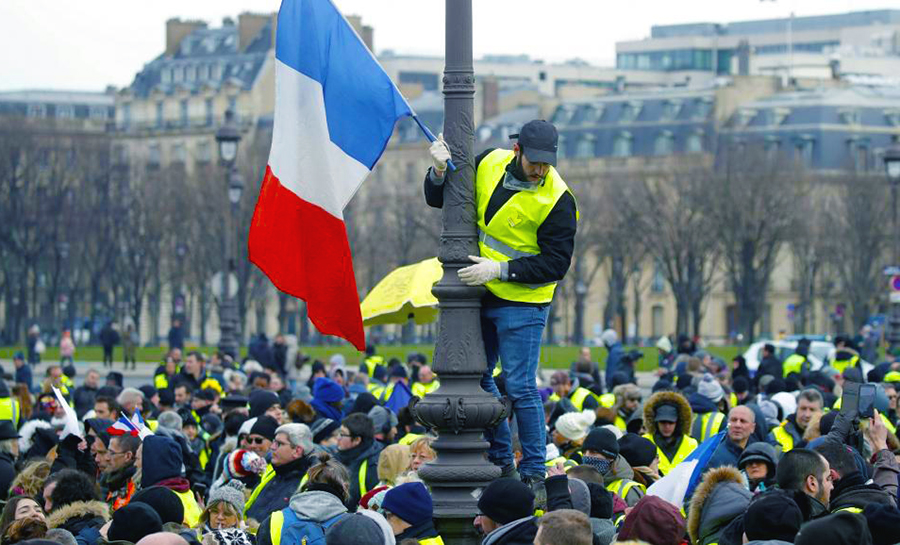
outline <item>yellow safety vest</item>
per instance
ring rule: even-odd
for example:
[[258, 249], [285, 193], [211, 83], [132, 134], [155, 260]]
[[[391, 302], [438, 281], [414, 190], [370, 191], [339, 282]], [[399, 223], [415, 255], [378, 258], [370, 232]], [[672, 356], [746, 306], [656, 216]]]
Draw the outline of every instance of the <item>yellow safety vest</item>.
[[418, 540], [419, 545], [445, 545], [441, 537], [437, 535], [437, 537]]
[[[482, 257], [502, 262], [541, 254], [537, 241], [537, 231], [558, 201], [569, 189], [555, 168], [551, 166], [545, 178], [536, 191], [519, 191], [503, 204], [491, 219], [490, 224], [485, 224], [485, 215], [491, 196], [506, 174], [506, 166], [515, 158], [512, 150], [496, 149], [484, 157], [477, 168], [475, 184], [479, 249]], [[530, 303], [548, 303], [552, 301], [557, 282], [550, 282], [542, 285], [520, 283], [512, 280], [504, 281], [497, 279], [489, 282], [484, 286], [492, 293], [502, 300]]]
[[700, 443], [719, 432], [721, 425], [724, 420], [725, 416], [723, 413], [717, 411], [715, 412], [706, 413], [701, 416], [700, 438], [695, 438]]
[[420, 438], [425, 437], [425, 435], [412, 433], [408, 433], [402, 437], [398, 442], [399, 444], [404, 445], [410, 445], [414, 442]]
[[737, 393], [732, 392], [729, 395], [729, 399], [730, 407], [733, 408], [739, 405], [739, 401], [736, 394]]
[[161, 373], [163, 374], [158, 374], [154, 376], [154, 387], [159, 390], [168, 388], [169, 384], [168, 375]]
[[368, 459], [364, 459], [361, 464], [358, 477], [360, 498], [365, 495], [368, 491], [366, 484], [366, 480], [368, 464]]
[[584, 408], [584, 401], [590, 396], [597, 398], [591, 391], [583, 387], [579, 387], [569, 397], [571, 401], [578, 411], [582, 411]]
[[863, 509], [862, 509], [858, 507], [851, 506], [839, 509], [833, 512], [836, 513], [841, 511], [845, 511], [854, 513], [859, 514], [863, 513]]
[[[659, 459], [659, 463], [658, 468], [661, 475], [667, 474], [676, 466], [687, 458], [693, 450], [697, 448], [698, 442], [690, 436], [683, 436], [682, 441], [672, 460], [668, 459], [661, 449], [657, 445], [657, 452]], [[642, 436], [655, 444], [655, 442], [652, 434], [649, 433]]]
[[857, 366], [860, 359], [859, 356], [854, 355], [850, 359], [846, 360], [836, 360], [831, 362], [830, 366], [842, 374], [849, 367], [853, 367]]
[[440, 382], [435, 378], [431, 383], [425, 384], [417, 382], [413, 385], [411, 390], [413, 395], [420, 398], [424, 398], [424, 396], [437, 390], [440, 386]]
[[271, 464], [268, 464], [260, 482], [252, 492], [245, 504], [244, 511], [244, 516], [246, 517], [248, 511], [253, 505], [265, 486], [274, 478], [276, 474], [274, 468]]
[[614, 493], [617, 495], [624, 501], [627, 495], [632, 489], [636, 487], [643, 492], [646, 493], [646, 487], [643, 485], [635, 481], [626, 479], [617, 479], [606, 485], [606, 489], [610, 492]]
[[896, 371], [889, 371], [884, 377], [883, 382], [900, 382], [900, 372]]
[[367, 371], [369, 378], [373, 378], [376, 367], [384, 364], [384, 359], [382, 356], [374, 355], [365, 359], [364, 363], [365, 363]]
[[615, 395], [611, 393], [608, 393], [603, 395], [599, 396], [598, 401], [601, 406], [607, 408], [612, 408], [615, 404], [616, 398], [615, 400]]
[[773, 435], [776, 440], [782, 447], [782, 452], [786, 453], [794, 448], [794, 439], [792, 435], [785, 430], [786, 422], [782, 422], [780, 425], [775, 427], [772, 431]]
[[627, 431], [627, 423], [623, 417], [617, 414], [615, 419], [614, 424], [617, 428], [624, 432]]
[[15, 428], [18, 428], [20, 413], [20, 406], [18, 400], [9, 397], [4, 398], [0, 398], [0, 420], [7, 420], [11, 421]]
[[184, 508], [184, 517], [183, 521], [185, 526], [192, 528], [196, 527], [199, 522], [202, 512], [193, 495], [192, 491], [188, 490], [184, 492], [175, 492], [179, 497]]
[[793, 354], [786, 359], [785, 359], [782, 365], [783, 367], [783, 378], [787, 378], [789, 374], [794, 373], [801, 374], [808, 361], [806, 357], [797, 354]]

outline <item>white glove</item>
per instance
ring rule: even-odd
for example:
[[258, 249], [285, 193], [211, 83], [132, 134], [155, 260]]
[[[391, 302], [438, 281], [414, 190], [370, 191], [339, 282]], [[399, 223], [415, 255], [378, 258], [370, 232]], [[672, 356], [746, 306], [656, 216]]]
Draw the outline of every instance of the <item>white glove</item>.
[[451, 158], [450, 152], [443, 138], [442, 132], [435, 141], [431, 145], [429, 151], [432, 157], [435, 173], [441, 174], [447, 169], [447, 163]]
[[501, 274], [501, 263], [487, 258], [476, 256], [468, 256], [471, 261], [476, 264], [459, 270], [458, 276], [461, 281], [470, 286], [475, 286], [482, 285], [492, 280], [500, 278]]

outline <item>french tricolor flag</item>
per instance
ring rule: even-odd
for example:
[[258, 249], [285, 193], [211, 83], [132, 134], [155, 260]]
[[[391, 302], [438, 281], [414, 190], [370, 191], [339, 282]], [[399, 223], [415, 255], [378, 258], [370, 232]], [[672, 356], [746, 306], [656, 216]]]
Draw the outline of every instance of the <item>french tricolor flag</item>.
[[276, 92], [273, 137], [268, 164], [249, 232], [249, 257], [281, 291], [307, 301], [309, 318], [322, 334], [341, 336], [362, 351], [365, 341], [351, 254], [342, 212], [383, 153], [398, 119], [413, 114], [410, 106], [347, 21], [330, 0], [283, 0], [278, 16], [275, 63]]

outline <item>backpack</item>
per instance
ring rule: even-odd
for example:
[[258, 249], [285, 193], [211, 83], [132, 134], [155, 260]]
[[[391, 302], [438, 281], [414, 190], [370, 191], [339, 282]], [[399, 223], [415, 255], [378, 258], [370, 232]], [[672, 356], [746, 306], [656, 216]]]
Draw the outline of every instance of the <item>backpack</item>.
[[[323, 522], [299, 519], [291, 508], [287, 507], [280, 512], [283, 514], [283, 522], [280, 541], [279, 545], [325, 545], [325, 531], [348, 513], [342, 513], [331, 518]], [[272, 540], [273, 545], [277, 544], [274, 534]]]

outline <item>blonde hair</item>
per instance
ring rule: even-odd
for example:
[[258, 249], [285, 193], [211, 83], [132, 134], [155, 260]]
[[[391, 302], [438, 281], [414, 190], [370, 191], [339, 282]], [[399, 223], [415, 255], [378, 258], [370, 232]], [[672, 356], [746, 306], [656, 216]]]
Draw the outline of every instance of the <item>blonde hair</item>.
[[207, 505], [201, 514], [199, 521], [198, 528], [201, 528], [208, 522], [210, 510], [214, 505], [222, 505], [230, 516], [237, 516], [239, 523], [243, 518], [242, 513], [236, 509], [233, 505], [223, 500], [212, 502]]
[[409, 446], [410, 455], [419, 453], [420, 454], [424, 452], [430, 455], [433, 460], [437, 455], [432, 446], [434, 439], [430, 437], [421, 437], [412, 442]]
[[381, 482], [389, 485], [393, 485], [398, 477], [409, 468], [411, 460], [411, 450], [409, 445], [393, 444], [386, 447], [380, 454], [378, 465], [378, 477]]
[[20, 491], [19, 495], [34, 497], [38, 495], [43, 489], [44, 482], [50, 474], [51, 464], [45, 460], [36, 460], [28, 463], [25, 467], [15, 478], [11, 484], [10, 490], [18, 488]]

